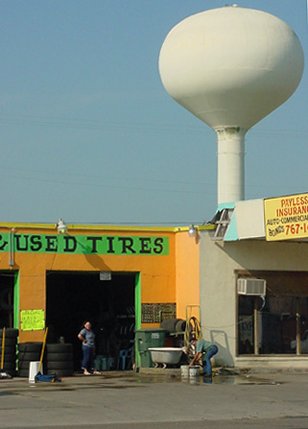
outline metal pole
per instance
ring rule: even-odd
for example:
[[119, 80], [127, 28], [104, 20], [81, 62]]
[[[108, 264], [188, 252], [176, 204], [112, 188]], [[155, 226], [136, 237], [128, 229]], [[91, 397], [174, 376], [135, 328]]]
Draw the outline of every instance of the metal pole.
[[254, 353], [255, 355], [259, 355], [259, 312], [257, 308], [257, 297], [255, 297], [254, 304]]
[[297, 297], [296, 302], [296, 354], [299, 355], [301, 354], [301, 320], [300, 309], [299, 300]]

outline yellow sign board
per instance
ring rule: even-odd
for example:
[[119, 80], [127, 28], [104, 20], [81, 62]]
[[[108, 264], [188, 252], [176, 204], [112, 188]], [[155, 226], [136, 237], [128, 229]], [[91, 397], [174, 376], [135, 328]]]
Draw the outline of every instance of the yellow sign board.
[[23, 310], [20, 312], [21, 330], [25, 331], [36, 330], [43, 330], [45, 327], [45, 314], [44, 310], [40, 309], [36, 309], [38, 310]]
[[292, 196], [286, 196], [275, 198], [265, 199], [264, 202], [265, 227], [266, 233], [266, 241], [273, 241], [295, 239], [308, 237], [308, 194], [297, 194]]

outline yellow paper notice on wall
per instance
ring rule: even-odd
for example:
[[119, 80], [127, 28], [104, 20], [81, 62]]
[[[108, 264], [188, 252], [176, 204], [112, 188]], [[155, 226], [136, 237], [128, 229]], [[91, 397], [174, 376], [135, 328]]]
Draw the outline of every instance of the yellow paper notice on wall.
[[21, 330], [25, 331], [36, 330], [43, 330], [45, 327], [45, 314], [44, 310], [40, 309], [36, 309], [38, 310], [22, 310], [20, 314], [21, 326]]

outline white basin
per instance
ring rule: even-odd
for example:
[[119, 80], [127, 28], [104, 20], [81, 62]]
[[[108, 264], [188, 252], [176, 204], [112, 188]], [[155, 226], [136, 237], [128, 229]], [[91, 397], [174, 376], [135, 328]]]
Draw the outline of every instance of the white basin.
[[164, 368], [168, 365], [175, 365], [179, 363], [182, 356], [183, 351], [182, 348], [168, 347], [156, 347], [158, 348], [153, 347], [148, 349], [150, 351], [152, 360], [156, 367], [158, 367], [160, 363]]

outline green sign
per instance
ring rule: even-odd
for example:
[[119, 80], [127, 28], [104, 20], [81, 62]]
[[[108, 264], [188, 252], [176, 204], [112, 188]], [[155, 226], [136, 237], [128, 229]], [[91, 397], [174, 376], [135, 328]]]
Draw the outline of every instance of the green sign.
[[0, 234], [0, 252], [7, 252], [9, 251], [20, 252], [72, 254], [131, 255], [169, 255], [169, 237], [142, 236], [127, 236], [105, 235], [71, 235], [65, 234], [61, 235], [21, 234], [15, 233], [13, 237], [13, 249], [9, 248], [11, 247], [9, 233]]
[[20, 312], [21, 330], [25, 331], [36, 330], [40, 330], [44, 329], [45, 325], [45, 319], [44, 310], [39, 309], [37, 310], [23, 310]]

